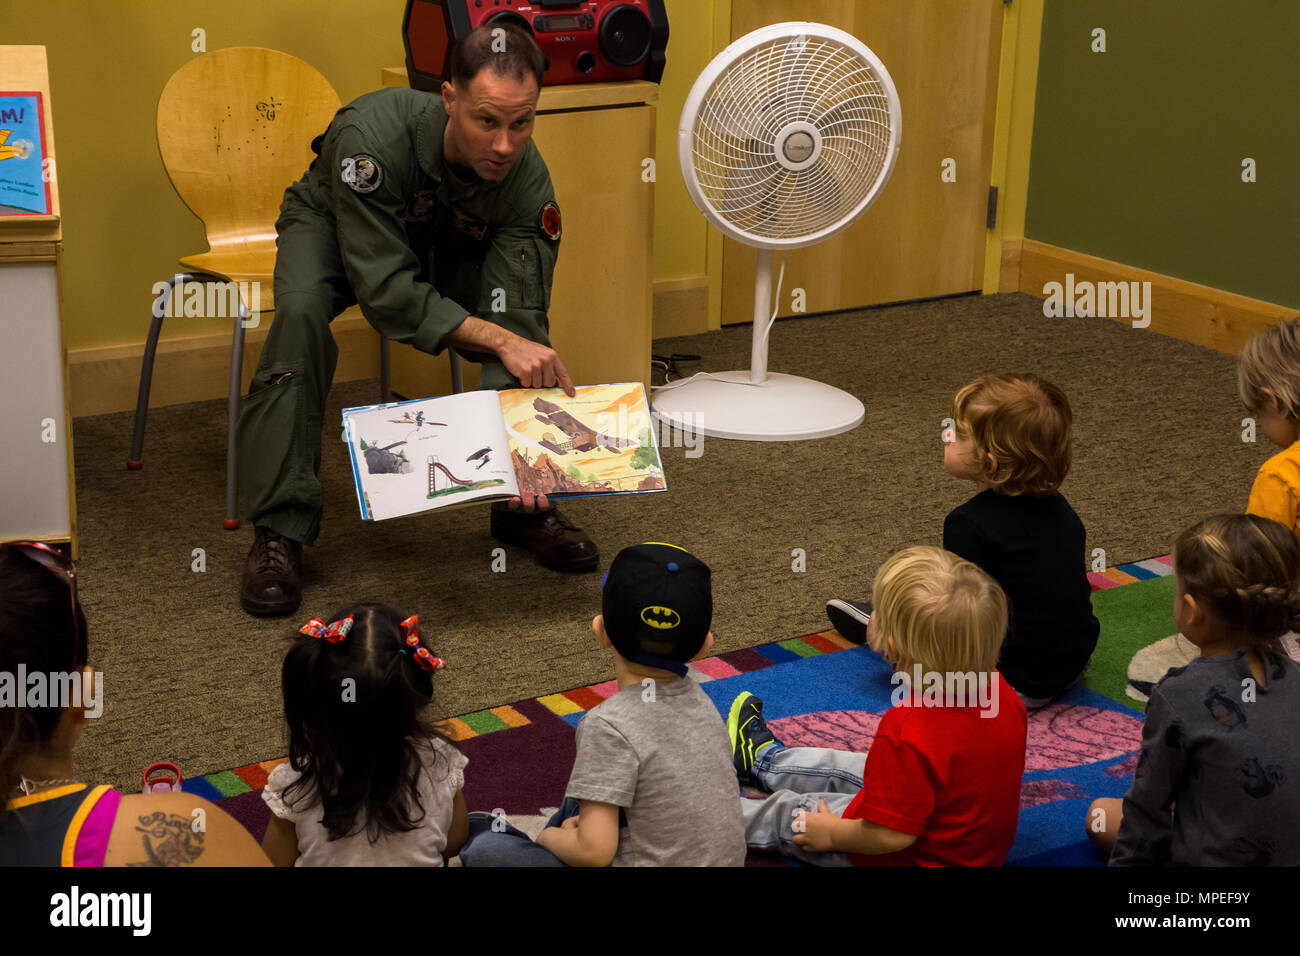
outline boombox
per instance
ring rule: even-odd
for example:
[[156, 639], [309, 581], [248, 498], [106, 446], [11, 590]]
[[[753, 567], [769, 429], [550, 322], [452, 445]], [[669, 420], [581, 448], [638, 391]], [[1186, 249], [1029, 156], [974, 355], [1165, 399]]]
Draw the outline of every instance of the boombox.
[[410, 87], [436, 93], [447, 76], [446, 61], [450, 45], [480, 25], [513, 23], [531, 32], [549, 61], [542, 85], [643, 79], [659, 83], [664, 69], [664, 55], [669, 33], [664, 0], [452, 0], [407, 0], [403, 29]]

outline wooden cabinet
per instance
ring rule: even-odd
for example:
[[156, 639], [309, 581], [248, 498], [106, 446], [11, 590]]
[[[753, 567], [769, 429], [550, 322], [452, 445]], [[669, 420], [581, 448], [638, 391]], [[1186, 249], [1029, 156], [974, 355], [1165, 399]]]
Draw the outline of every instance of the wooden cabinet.
[[[540, 96], [533, 138], [547, 165], [563, 217], [563, 236], [553, 284], [549, 317], [552, 342], [576, 385], [635, 381], [649, 384], [652, 306], [654, 183], [646, 181], [644, 160], [654, 156], [657, 84], [641, 81], [621, 83], [585, 84], [544, 88]], [[396, 343], [392, 347], [392, 389], [411, 399], [450, 392], [449, 362]], [[383, 70], [384, 86], [407, 86], [405, 69]], [[476, 385], [479, 365], [464, 362], [466, 389]]]
[[0, 441], [5, 449], [4, 467], [0, 471], [0, 541], [23, 538], [71, 544], [76, 557], [72, 437], [67, 398], [67, 370], [60, 315], [59, 280], [61, 229], [46, 51], [43, 46], [0, 46], [0, 91], [7, 93], [41, 93], [44, 166], [49, 172], [49, 211], [39, 215], [0, 215], [0, 371]]

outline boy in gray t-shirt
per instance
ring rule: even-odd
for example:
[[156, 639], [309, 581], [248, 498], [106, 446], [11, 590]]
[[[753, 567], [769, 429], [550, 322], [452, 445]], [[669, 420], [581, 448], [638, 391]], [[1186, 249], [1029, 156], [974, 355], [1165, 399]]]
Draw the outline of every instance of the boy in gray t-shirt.
[[742, 866], [746, 847], [730, 742], [722, 718], [698, 683], [688, 676], [686, 662], [707, 652], [713, 646], [710, 571], [704, 563], [677, 546], [655, 543], [626, 548], [614, 559], [603, 583], [602, 613], [591, 624], [601, 646], [612, 648], [619, 691], [585, 714], [576, 731], [576, 756], [563, 805], [534, 843], [525, 834], [484, 814], [471, 814], [471, 835], [460, 855], [465, 866]]

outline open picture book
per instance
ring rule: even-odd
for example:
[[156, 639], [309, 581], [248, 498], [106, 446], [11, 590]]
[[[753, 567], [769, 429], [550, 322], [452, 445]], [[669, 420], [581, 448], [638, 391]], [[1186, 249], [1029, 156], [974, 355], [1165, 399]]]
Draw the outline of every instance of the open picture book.
[[481, 501], [513, 498], [527, 492], [555, 497], [648, 493], [667, 489], [644, 385], [637, 382], [577, 387], [571, 399], [561, 388], [489, 390], [343, 410], [344, 438], [348, 443], [362, 519], [380, 520]]

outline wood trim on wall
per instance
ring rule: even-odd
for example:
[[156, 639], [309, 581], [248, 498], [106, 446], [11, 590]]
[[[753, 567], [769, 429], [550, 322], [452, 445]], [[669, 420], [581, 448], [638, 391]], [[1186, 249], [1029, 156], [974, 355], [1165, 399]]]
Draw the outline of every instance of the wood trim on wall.
[[[213, 335], [160, 341], [155, 358], [149, 408], [228, 397], [232, 334]], [[135, 409], [145, 344], [74, 350], [68, 353], [72, 416], [77, 417]], [[335, 319], [331, 327], [339, 349], [339, 360], [334, 381], [340, 382], [379, 377], [379, 336], [354, 306]], [[258, 327], [245, 330], [241, 391], [246, 392], [270, 326], [271, 315], [264, 315]], [[130, 440], [129, 432], [124, 435], [124, 454]]]
[[[160, 341], [155, 361], [150, 398], [150, 408], [227, 397], [231, 342], [229, 333]], [[135, 409], [144, 344], [75, 350], [68, 353], [71, 413], [74, 418]], [[710, 286], [708, 275], [657, 281], [653, 287], [654, 339], [708, 332], [709, 319], [708, 306]], [[336, 383], [378, 377], [378, 336], [354, 306], [333, 322], [332, 329], [340, 349]], [[241, 387], [246, 393], [272, 318], [267, 314], [257, 328], [246, 330]], [[442, 366], [446, 361], [425, 356]], [[394, 348], [395, 359], [401, 349]]]
[[653, 284], [653, 318], [652, 337], [656, 339], [701, 333], [709, 330], [710, 277], [705, 275], [657, 281]]
[[[1044, 286], [1050, 282], [1065, 283], [1067, 274], [1073, 274], [1075, 286], [1080, 282], [1150, 282], [1150, 330], [1229, 354], [1238, 354], [1245, 341], [1279, 321], [1297, 314], [1294, 309], [1027, 239], [1017, 243], [1005, 243], [1002, 250], [1003, 282], [1013, 277], [1015, 285], [1002, 285], [1005, 290], [1015, 289], [1045, 300]], [[1132, 319], [1116, 318], [1127, 325]]]
[[999, 259], [1000, 263], [997, 290], [1004, 292], [1020, 291], [1021, 248], [1024, 240], [1020, 238], [1002, 241]]
[[[1043, 287], [1049, 282], [1064, 282], [1067, 273], [1073, 274], [1076, 282], [1151, 282], [1151, 330], [1234, 355], [1247, 339], [1282, 319], [1296, 314], [1293, 309], [1027, 239], [1006, 241], [1001, 248], [1000, 289], [1046, 298]], [[231, 339], [226, 334], [159, 342], [149, 407], [223, 398], [227, 395]], [[143, 349], [142, 345], [75, 350], [68, 354], [72, 416], [77, 417], [135, 409]], [[654, 283], [654, 338], [694, 334], [709, 330], [709, 276], [695, 276]], [[334, 321], [332, 328], [341, 353], [335, 382], [378, 378], [378, 336], [354, 306]], [[246, 332], [242, 386], [246, 391], [270, 323]]]

